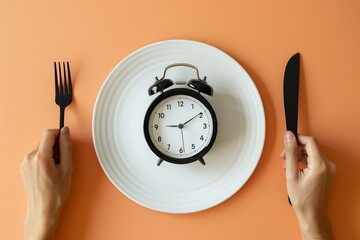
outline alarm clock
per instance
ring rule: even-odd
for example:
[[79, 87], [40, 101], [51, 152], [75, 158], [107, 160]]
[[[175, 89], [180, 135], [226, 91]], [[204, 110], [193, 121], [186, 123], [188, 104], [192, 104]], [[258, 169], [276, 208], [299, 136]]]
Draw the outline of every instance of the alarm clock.
[[[155, 77], [155, 83], [148, 88], [148, 95], [160, 94], [152, 102], [148, 108], [144, 120], [144, 135], [147, 143], [152, 152], [159, 158], [157, 165], [159, 166], [164, 161], [176, 164], [187, 164], [198, 160], [205, 166], [204, 155], [210, 150], [214, 143], [217, 135], [218, 124], [215, 112], [213, 108], [206, 98], [202, 94], [213, 96], [213, 89], [206, 81], [206, 77], [200, 78], [199, 71], [194, 65], [183, 63], [177, 63], [166, 66], [162, 78]], [[196, 78], [186, 81], [174, 81], [165, 77], [168, 70], [175, 67], [189, 67], [196, 71]]]

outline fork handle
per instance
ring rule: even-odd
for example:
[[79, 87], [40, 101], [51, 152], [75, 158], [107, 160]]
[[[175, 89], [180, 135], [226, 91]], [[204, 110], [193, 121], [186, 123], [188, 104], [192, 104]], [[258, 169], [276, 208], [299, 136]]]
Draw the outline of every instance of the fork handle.
[[64, 122], [65, 112], [65, 108], [61, 107], [60, 107], [60, 117], [59, 132], [64, 126]]
[[55, 139], [55, 140], [53, 148], [53, 157], [56, 165], [59, 164], [60, 160], [60, 151], [59, 142], [60, 132], [59, 130], [59, 134]]
[[61, 129], [64, 127], [64, 120], [65, 112], [65, 108], [61, 107], [60, 108], [60, 120], [59, 129], [59, 133], [58, 137], [56, 137], [53, 148], [53, 155], [55, 162], [55, 164], [59, 164], [60, 160], [59, 140], [59, 138]]

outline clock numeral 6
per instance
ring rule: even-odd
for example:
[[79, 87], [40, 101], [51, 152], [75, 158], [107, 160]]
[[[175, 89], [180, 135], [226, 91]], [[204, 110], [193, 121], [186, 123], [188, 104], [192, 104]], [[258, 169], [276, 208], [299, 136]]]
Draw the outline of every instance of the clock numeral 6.
[[179, 149], [179, 153], [183, 153], [184, 151], [182, 147]]

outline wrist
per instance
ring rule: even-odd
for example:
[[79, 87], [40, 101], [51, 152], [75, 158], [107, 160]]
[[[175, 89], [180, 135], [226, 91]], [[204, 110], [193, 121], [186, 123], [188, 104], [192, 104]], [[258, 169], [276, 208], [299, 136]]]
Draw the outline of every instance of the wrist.
[[37, 240], [46, 240], [53, 239], [54, 237], [58, 221], [60, 211], [55, 211], [50, 213], [46, 212], [37, 212], [29, 210], [28, 211], [25, 221], [25, 239], [28, 240], [36, 239]]
[[326, 216], [320, 217], [316, 217], [306, 216], [299, 214], [297, 214], [298, 219], [301, 233], [302, 237], [303, 240], [309, 240], [307, 239], [316, 240], [329, 240], [333, 239], [332, 236], [328, 220]]

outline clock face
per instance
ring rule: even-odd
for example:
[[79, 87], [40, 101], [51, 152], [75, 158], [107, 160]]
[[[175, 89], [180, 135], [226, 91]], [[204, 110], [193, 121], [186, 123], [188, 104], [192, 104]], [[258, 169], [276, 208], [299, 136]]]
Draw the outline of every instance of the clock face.
[[192, 90], [185, 91], [186, 89], [182, 90], [174, 89], [176, 91], [167, 91], [165, 96], [160, 95], [158, 99], [150, 106], [144, 124], [145, 135], [150, 147], [158, 156], [164, 160], [177, 163], [185, 163], [197, 160], [207, 152], [213, 143], [215, 139], [217, 128], [217, 123], [215, 114], [212, 108], [205, 98]]

